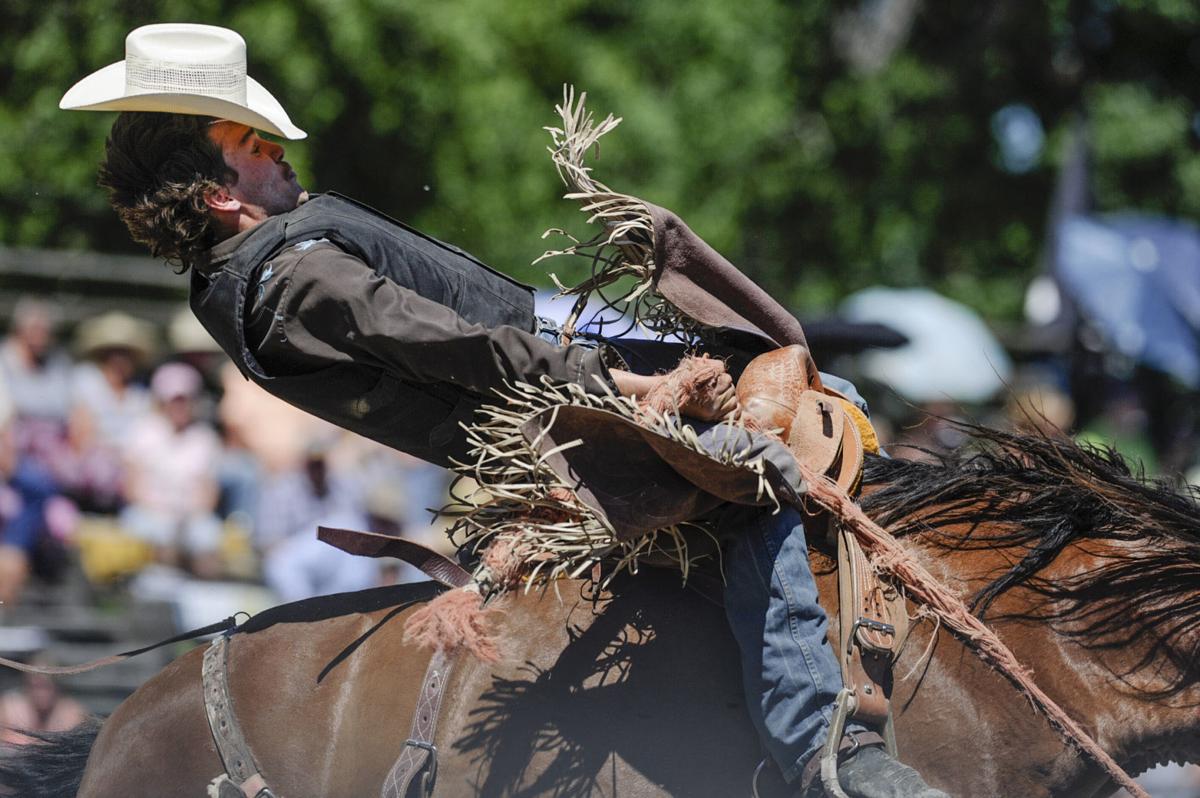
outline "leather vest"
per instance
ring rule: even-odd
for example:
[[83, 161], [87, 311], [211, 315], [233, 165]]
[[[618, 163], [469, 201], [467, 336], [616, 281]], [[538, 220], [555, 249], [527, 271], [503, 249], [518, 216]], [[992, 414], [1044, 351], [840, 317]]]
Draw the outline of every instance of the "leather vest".
[[289, 213], [260, 222], [217, 271], [193, 274], [190, 301], [192, 311], [245, 376], [286, 401], [335, 424], [431, 462], [446, 466], [449, 458], [463, 459], [468, 451], [459, 422], [469, 421], [483, 399], [451, 384], [409, 383], [381, 370], [350, 364], [336, 364], [308, 375], [267, 374], [246, 344], [244, 318], [248, 295], [257, 268], [285, 249], [305, 241], [324, 238], [362, 260], [379, 275], [453, 310], [467, 321], [489, 327], [508, 325], [527, 331], [535, 330], [534, 290], [492, 269], [464, 251], [423, 234], [375, 210], [337, 193], [319, 194]]

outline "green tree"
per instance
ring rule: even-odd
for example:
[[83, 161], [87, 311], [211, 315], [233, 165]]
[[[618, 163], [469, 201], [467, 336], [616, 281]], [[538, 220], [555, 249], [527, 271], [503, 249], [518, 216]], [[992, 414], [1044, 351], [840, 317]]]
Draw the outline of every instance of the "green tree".
[[121, 57], [126, 32], [151, 21], [198, 21], [235, 27], [248, 39], [251, 71], [278, 97], [311, 138], [288, 146], [290, 159], [311, 187], [350, 193], [527, 279], [546, 280], [528, 265], [547, 245], [538, 238], [546, 227], [567, 225], [582, 233], [580, 213], [567, 203], [544, 150], [564, 82], [587, 90], [595, 112], [621, 114], [626, 122], [606, 140], [596, 173], [605, 183], [677, 210], [691, 226], [783, 300], [808, 311], [825, 310], [846, 292], [871, 284], [933, 285], [997, 318], [1017, 314], [1025, 279], [1035, 271], [1055, 169], [1053, 145], [1036, 169], [1015, 175], [1001, 169], [989, 125], [997, 108], [1019, 101], [1035, 109], [1055, 144], [1074, 110], [1088, 109], [1094, 131], [1097, 199], [1101, 209], [1130, 206], [1186, 216], [1200, 212], [1200, 170], [1195, 117], [1200, 80], [1200, 16], [1189, 2], [1162, 0], [984, 4], [931, 2], [921, 5], [903, 45], [877, 70], [855, 69], [839, 44], [839, 25], [858, 5], [830, 0], [694, 0], [504, 0], [262, 0], [142, 0], [115, 6], [98, 0], [10, 0], [0, 41], [0, 244], [134, 251], [98, 189], [93, 173], [112, 114], [61, 113], [56, 101], [76, 79]]

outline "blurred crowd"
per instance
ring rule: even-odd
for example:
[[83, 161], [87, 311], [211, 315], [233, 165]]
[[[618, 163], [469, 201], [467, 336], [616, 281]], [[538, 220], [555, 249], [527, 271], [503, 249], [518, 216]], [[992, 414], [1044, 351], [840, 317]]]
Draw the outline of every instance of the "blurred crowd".
[[28, 297], [19, 302], [0, 348], [0, 610], [17, 603], [31, 575], [52, 581], [72, 563], [79, 563], [93, 584], [119, 586], [153, 595], [173, 595], [184, 582], [229, 580], [262, 583], [278, 601], [364, 588], [405, 577], [375, 560], [344, 555], [314, 539], [317, 525], [383, 530], [421, 538], [431, 534], [429, 508], [442, 505], [447, 480], [441, 470], [339, 430], [282, 403], [242, 377], [184, 307], [165, 330], [120, 312], [109, 312], [78, 323], [69, 341], [61, 341], [55, 306]]
[[[33, 574], [49, 581], [76, 562], [95, 586], [115, 586], [146, 598], [179, 598], [181, 583], [231, 581], [264, 585], [271, 599], [287, 601], [324, 593], [354, 590], [409, 576], [370, 559], [347, 556], [315, 540], [317, 525], [377, 529], [445, 545], [429, 509], [444, 505], [449, 475], [441, 470], [331, 426], [281, 402], [241, 376], [185, 307], [162, 329], [116, 310], [86, 319], [63, 341], [54, 304], [30, 297], [19, 301], [0, 349], [0, 613], [19, 602], [23, 587]], [[1171, 407], [1189, 407], [1188, 394], [1172, 388], [1169, 380], [1132, 364], [1123, 374], [1103, 351], [1078, 346], [1050, 357], [1015, 357], [971, 311], [931, 292], [875, 288], [850, 297], [839, 316], [857, 324], [886, 322], [906, 343], [830, 359], [821, 365], [854, 381], [870, 401], [879, 437], [893, 455], [921, 458], [956, 448], [965, 436], [953, 419], [1074, 436], [1089, 443], [1114, 447], [1150, 475], [1194, 472], [1198, 451], [1192, 414]]]

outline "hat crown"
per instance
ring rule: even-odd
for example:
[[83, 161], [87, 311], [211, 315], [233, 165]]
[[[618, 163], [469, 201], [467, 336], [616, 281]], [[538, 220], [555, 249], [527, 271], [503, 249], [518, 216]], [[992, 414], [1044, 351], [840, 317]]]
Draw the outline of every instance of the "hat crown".
[[126, 59], [96, 71], [80, 80], [64, 94], [58, 105], [65, 110], [128, 111], [195, 115], [228, 120], [291, 139], [303, 139], [307, 135], [292, 123], [283, 107], [262, 85], [246, 74], [246, 42], [237, 32], [220, 27], [190, 23], [159, 23], [139, 27], [126, 36]]
[[244, 39], [234, 31], [214, 26], [186, 23], [167, 23], [141, 26], [126, 37], [126, 65], [125, 78], [127, 95], [183, 93], [215, 97], [242, 104], [246, 104], [246, 45]]

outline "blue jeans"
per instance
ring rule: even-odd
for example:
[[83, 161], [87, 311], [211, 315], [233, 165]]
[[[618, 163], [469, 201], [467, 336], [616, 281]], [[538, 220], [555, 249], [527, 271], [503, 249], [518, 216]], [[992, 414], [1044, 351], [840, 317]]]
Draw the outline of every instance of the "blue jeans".
[[825, 742], [835, 699], [843, 684], [838, 663], [827, 636], [828, 620], [820, 604], [809, 563], [803, 520], [797, 511], [786, 506], [775, 514], [765, 508], [731, 507], [721, 523], [723, 534], [731, 539], [725, 555], [726, 587], [724, 597], [728, 620], [741, 653], [743, 677], [748, 710], [766, 748], [788, 782], [796, 780], [810, 758]]

